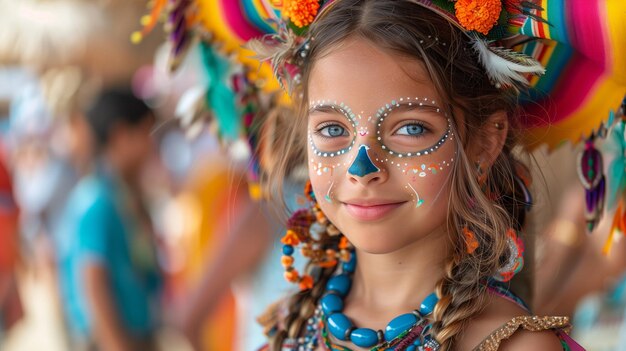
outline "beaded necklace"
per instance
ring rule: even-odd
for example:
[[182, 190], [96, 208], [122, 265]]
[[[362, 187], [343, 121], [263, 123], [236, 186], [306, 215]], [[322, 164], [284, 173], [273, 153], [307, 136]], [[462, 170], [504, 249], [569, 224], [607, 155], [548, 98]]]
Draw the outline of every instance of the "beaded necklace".
[[356, 267], [356, 255], [352, 252], [350, 261], [342, 263], [340, 272], [329, 279], [326, 285], [326, 291], [319, 303], [313, 316], [308, 320], [305, 335], [298, 340], [298, 350], [315, 350], [320, 343], [324, 344], [330, 351], [353, 351], [349, 348], [332, 343], [330, 335], [342, 341], [349, 341], [359, 347], [367, 348], [371, 351], [388, 350], [425, 351], [435, 351], [439, 349], [439, 345], [430, 335], [431, 325], [425, 317], [431, 314], [438, 299], [434, 293], [427, 296], [418, 309], [395, 318], [390, 321], [384, 331], [365, 328], [356, 328], [347, 316], [341, 312], [344, 306], [343, 299], [348, 293], [351, 287], [351, 277]]

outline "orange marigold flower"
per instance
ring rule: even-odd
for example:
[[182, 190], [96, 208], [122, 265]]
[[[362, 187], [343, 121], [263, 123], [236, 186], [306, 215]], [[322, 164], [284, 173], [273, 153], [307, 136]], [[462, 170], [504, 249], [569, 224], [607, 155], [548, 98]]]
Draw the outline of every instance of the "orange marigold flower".
[[313, 286], [313, 278], [309, 275], [305, 275], [300, 278], [299, 286], [300, 290], [307, 290], [312, 288]]
[[298, 27], [302, 28], [312, 23], [314, 19], [318, 12], [320, 5], [318, 0], [285, 0], [283, 3], [283, 15], [291, 20], [292, 23]]
[[456, 0], [455, 7], [456, 16], [462, 26], [468, 30], [474, 30], [485, 35], [490, 31], [499, 19], [502, 8], [502, 4], [501, 0]]
[[286, 234], [285, 235], [281, 240], [283, 244], [295, 246], [299, 244], [300, 241], [296, 233], [292, 230], [287, 230]]

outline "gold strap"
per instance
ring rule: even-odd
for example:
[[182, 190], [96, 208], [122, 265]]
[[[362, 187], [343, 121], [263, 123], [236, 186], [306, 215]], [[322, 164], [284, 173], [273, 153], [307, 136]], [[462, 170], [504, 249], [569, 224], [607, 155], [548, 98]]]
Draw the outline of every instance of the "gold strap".
[[535, 316], [519, 316], [513, 318], [508, 322], [493, 332], [482, 341], [473, 351], [497, 351], [502, 341], [511, 337], [515, 332], [521, 328], [525, 330], [534, 332], [539, 331], [543, 331], [551, 329], [565, 329], [567, 332], [570, 326], [568, 317], [548, 316], [541, 317]]

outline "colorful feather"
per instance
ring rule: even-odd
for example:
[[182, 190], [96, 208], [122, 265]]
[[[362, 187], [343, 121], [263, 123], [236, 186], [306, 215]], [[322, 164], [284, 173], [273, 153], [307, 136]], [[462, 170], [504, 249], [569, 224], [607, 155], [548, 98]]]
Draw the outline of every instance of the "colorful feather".
[[472, 45], [479, 55], [479, 59], [487, 71], [488, 75], [494, 84], [498, 87], [502, 86], [515, 88], [528, 86], [529, 82], [522, 74], [528, 74], [541, 75], [545, 73], [545, 68], [536, 60], [526, 55], [504, 48], [490, 47], [488, 43], [481, 38], [475, 37], [472, 40]]
[[302, 59], [307, 55], [305, 54], [299, 57], [299, 53], [306, 52], [302, 50], [303, 45], [309, 45], [302, 42], [303, 38], [299, 37], [290, 29], [283, 24], [279, 28], [278, 33], [267, 35], [260, 39], [252, 39], [244, 46], [257, 54], [253, 57], [261, 62], [270, 61], [274, 75], [278, 80], [283, 90], [287, 90], [290, 95], [295, 86], [299, 77], [298, 70], [295, 64], [297, 60]]

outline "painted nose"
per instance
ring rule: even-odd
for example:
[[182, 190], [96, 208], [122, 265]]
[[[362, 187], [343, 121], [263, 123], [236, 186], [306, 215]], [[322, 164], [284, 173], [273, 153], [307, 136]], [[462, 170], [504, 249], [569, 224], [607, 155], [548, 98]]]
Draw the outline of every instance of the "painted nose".
[[380, 168], [375, 165], [372, 161], [369, 155], [369, 147], [365, 145], [360, 145], [357, 156], [348, 170], [348, 175], [351, 179], [351, 180], [360, 182], [364, 184], [367, 184], [373, 181], [381, 181], [383, 173]]

